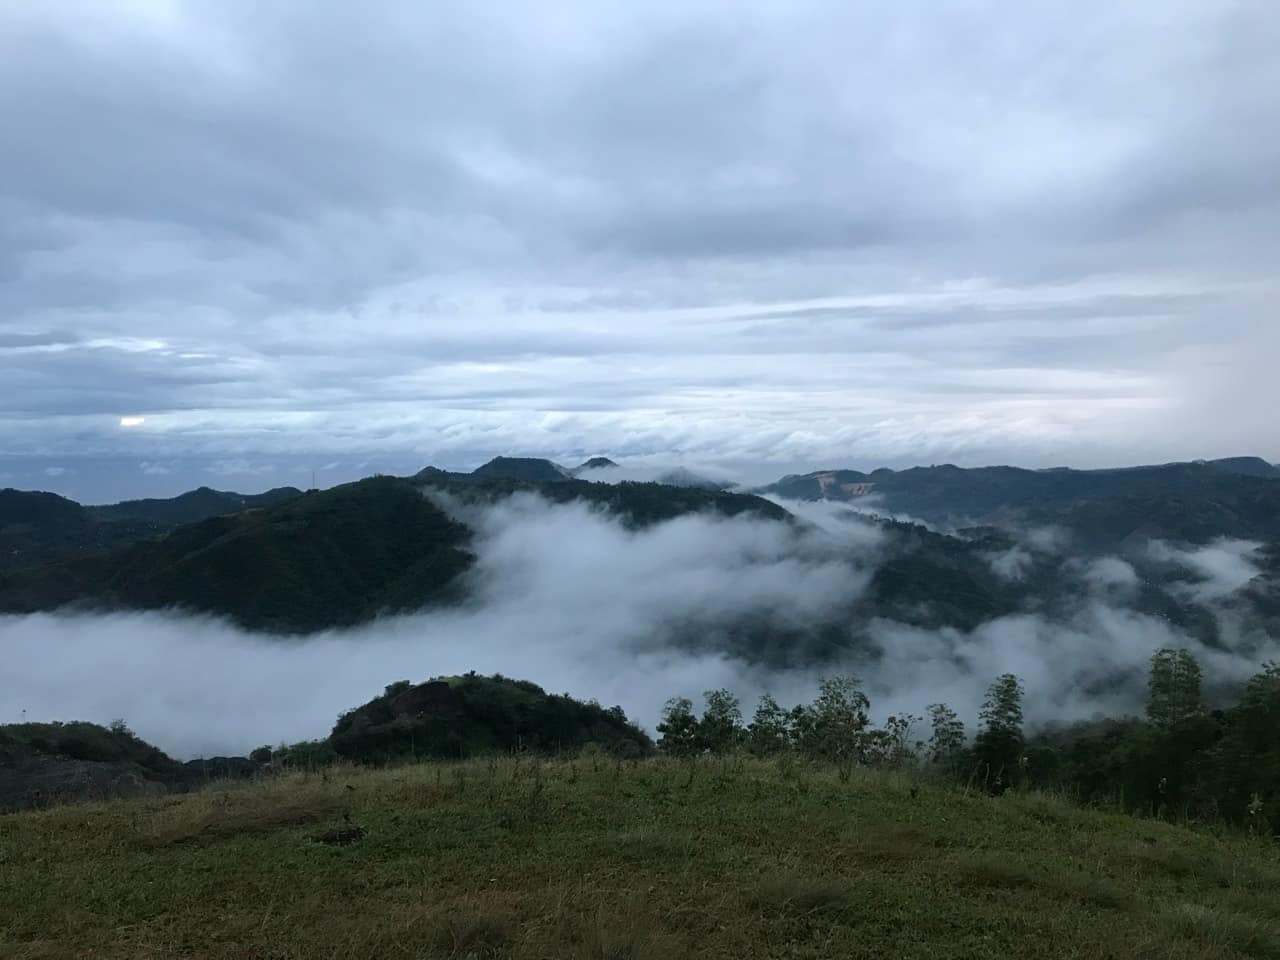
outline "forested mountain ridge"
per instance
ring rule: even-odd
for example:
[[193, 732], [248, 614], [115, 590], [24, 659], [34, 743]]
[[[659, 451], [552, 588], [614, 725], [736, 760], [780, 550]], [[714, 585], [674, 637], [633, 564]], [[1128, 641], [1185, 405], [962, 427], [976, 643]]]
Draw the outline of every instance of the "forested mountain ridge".
[[159, 529], [151, 522], [135, 519], [106, 522], [96, 519], [88, 509], [73, 501], [51, 493], [2, 489], [0, 493], [0, 577], [7, 571], [57, 561], [71, 561], [115, 548], [152, 535]]
[[[88, 508], [52, 494], [0, 490], [0, 612], [31, 612], [68, 606], [96, 610], [173, 608], [227, 617], [241, 626], [277, 633], [302, 633], [362, 623], [382, 613], [406, 612], [462, 599], [469, 591], [474, 514], [521, 493], [553, 504], [586, 503], [635, 532], [691, 513], [806, 526], [781, 505], [759, 496], [684, 485], [587, 482], [554, 469], [555, 479], [538, 481], [503, 475], [511, 465], [545, 475], [551, 461], [498, 457], [489, 470], [463, 474], [428, 467], [410, 478], [376, 477], [305, 495], [287, 487], [248, 497], [203, 488], [173, 499]], [[865, 586], [852, 583], [831, 622], [774, 622], [765, 611], [726, 623], [715, 641], [751, 657], [818, 658], [864, 642], [862, 630], [876, 618], [917, 626], [973, 629], [983, 622], [1023, 611], [1068, 615], [1090, 594], [1085, 559], [1112, 553], [1132, 567], [1134, 609], [1160, 618], [1210, 643], [1218, 641], [1218, 621], [1186, 589], [1187, 570], [1154, 559], [1147, 548], [1152, 539], [1208, 544], [1223, 536], [1255, 539], [1268, 545], [1253, 558], [1260, 576], [1239, 591], [1241, 616], [1253, 624], [1279, 624], [1280, 481], [1261, 477], [1257, 463], [1234, 460], [1232, 469], [1202, 462], [1108, 471], [924, 468], [903, 471], [837, 472], [782, 481], [792, 494], [826, 484], [822, 499], [847, 499], [851, 509], [912, 503], [925, 514], [957, 517], [966, 504], [981, 511], [984, 524], [949, 532], [863, 515], [855, 522], [878, 527], [884, 536], [872, 557], [850, 560], [868, 572]], [[1024, 544], [1025, 534], [1036, 527], [1055, 527], [1066, 540], [1049, 552]], [[195, 523], [172, 525], [166, 519], [211, 512]], [[690, 643], [710, 642], [691, 624]]]
[[303, 491], [294, 487], [278, 487], [259, 494], [242, 494], [201, 487], [172, 498], [153, 498], [125, 501], [108, 505], [85, 507], [86, 511], [94, 518], [107, 521], [128, 520], [143, 520], [165, 527], [197, 522], [211, 517], [234, 513], [255, 507], [267, 507], [300, 496]]
[[381, 612], [414, 609], [442, 598], [470, 563], [469, 530], [454, 521], [406, 481], [389, 477], [371, 479], [297, 497], [270, 507], [210, 518], [96, 557], [69, 564], [49, 564], [0, 576], [0, 605], [11, 611], [27, 611], [71, 604], [97, 609], [159, 609], [172, 607], [227, 616], [244, 627], [282, 632], [303, 632], [362, 622]]
[[[641, 527], [692, 512], [711, 511], [727, 517], [749, 512], [769, 520], [788, 520], [788, 513], [777, 505], [754, 496], [643, 483], [599, 484], [567, 479], [547, 484], [435, 472], [418, 475], [428, 482], [390, 477], [376, 477], [166, 529], [136, 521], [93, 521], [79, 504], [42, 494], [23, 494], [44, 508], [56, 525], [66, 520], [83, 540], [71, 556], [45, 555], [43, 561], [0, 570], [0, 612], [31, 612], [71, 605], [94, 610], [175, 608], [225, 616], [244, 627], [282, 633], [302, 633], [364, 622], [381, 613], [408, 611], [462, 597], [461, 575], [471, 566], [470, 531], [423, 494], [425, 486], [472, 503], [492, 504], [515, 493], [531, 492], [555, 503], [586, 501], [616, 516], [627, 526]], [[131, 533], [96, 550], [83, 548], [84, 530], [118, 529]]]
[[1006, 466], [963, 468], [950, 465], [874, 471], [830, 470], [785, 477], [759, 491], [790, 499], [846, 501], [947, 526], [994, 525], [998, 526], [1059, 525], [1079, 535], [1082, 543], [1097, 548], [1113, 547], [1133, 539], [1168, 539], [1199, 544], [1221, 536], [1266, 539], [1280, 538], [1280, 469], [1259, 458], [1230, 459], [1100, 470], [1049, 469], [1035, 470]]

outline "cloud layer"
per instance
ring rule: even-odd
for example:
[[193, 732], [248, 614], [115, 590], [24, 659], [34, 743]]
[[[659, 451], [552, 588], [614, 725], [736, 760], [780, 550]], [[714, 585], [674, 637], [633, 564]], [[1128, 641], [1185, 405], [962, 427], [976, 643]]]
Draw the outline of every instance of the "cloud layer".
[[1280, 396], [1261, 359], [1277, 353], [1274, 265], [1280, 258], [1280, 14], [1272, 3], [999, 4], [699, 2], [645, 6], [566, 2], [548, 6], [372, 3], [349, 9], [284, 3], [115, 0], [101, 3], [9, 3], [0, 14], [0, 125], [18, 133], [0, 153], [0, 441], [13, 453], [127, 452], [150, 464], [170, 456], [412, 451], [448, 466], [474, 465], [493, 453], [591, 454], [796, 466], [855, 460], [861, 466], [931, 460], [1107, 463], [1253, 452], [1279, 457], [1268, 417]]
[[474, 599], [464, 607], [381, 620], [360, 628], [293, 639], [252, 635], [212, 619], [166, 614], [0, 617], [0, 701], [7, 713], [0, 721], [124, 718], [144, 737], [181, 756], [242, 753], [260, 744], [325, 736], [337, 714], [377, 694], [388, 682], [475, 670], [531, 679], [550, 690], [622, 705], [631, 716], [652, 729], [667, 698], [725, 686], [740, 694], [748, 711], [766, 689], [785, 702], [809, 700], [823, 674], [850, 671], [864, 676], [877, 717], [945, 700], [973, 723], [986, 685], [1000, 672], [1016, 671], [1027, 683], [1027, 721], [1036, 724], [1141, 710], [1147, 659], [1161, 645], [1189, 646], [1201, 659], [1211, 687], [1240, 683], [1278, 650], [1274, 641], [1226, 629], [1220, 648], [1206, 649], [1160, 620], [1132, 612], [1123, 591], [1133, 570], [1117, 560], [1095, 568], [1099, 589], [1057, 620], [1027, 613], [995, 619], [972, 630], [926, 630], [885, 620], [872, 623], [865, 647], [831, 663], [769, 650], [749, 659], [725, 640], [731, 628], [749, 623], [804, 627], [845, 617], [882, 556], [886, 534], [837, 504], [809, 504], [808, 525], [688, 516], [635, 532], [579, 503], [551, 506], [535, 497], [517, 497], [491, 508], [470, 508], [465, 517], [478, 531]]

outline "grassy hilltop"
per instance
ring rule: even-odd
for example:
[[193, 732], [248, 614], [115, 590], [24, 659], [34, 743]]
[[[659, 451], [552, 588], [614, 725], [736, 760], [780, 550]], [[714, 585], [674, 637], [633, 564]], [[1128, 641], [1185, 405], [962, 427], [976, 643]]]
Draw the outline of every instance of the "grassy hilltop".
[[494, 759], [371, 770], [339, 768], [179, 796], [59, 808], [0, 817], [0, 956], [16, 958], [363, 958], [994, 957], [1234, 958], [1280, 956], [1280, 865], [1275, 846], [1244, 838], [1223, 839], [1162, 823], [1085, 810], [1036, 794], [991, 797], [900, 774], [853, 770], [851, 777], [792, 758], [619, 761], [593, 753], [574, 760]]

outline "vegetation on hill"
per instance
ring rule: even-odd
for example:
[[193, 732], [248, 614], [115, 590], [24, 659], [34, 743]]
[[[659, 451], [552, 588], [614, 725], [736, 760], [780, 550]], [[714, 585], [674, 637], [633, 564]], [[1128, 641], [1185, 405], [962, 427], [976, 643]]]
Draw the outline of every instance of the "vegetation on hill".
[[181, 765], [154, 746], [140, 739], [121, 721], [107, 727], [87, 722], [48, 723], [24, 723], [0, 725], [0, 764], [16, 762], [32, 756], [48, 756], [96, 762], [130, 763], [162, 780], [179, 774]]
[[92, 516], [102, 520], [143, 520], [165, 527], [187, 524], [256, 507], [268, 507], [302, 495], [302, 491], [293, 487], [280, 487], [258, 494], [247, 495], [202, 487], [171, 498], [130, 500], [109, 505], [86, 507], [86, 511]]
[[568, 471], [549, 460], [538, 458], [508, 457], [500, 456], [494, 458], [472, 472], [470, 476], [476, 479], [499, 479], [514, 480], [533, 483], [552, 483], [567, 479], [571, 476]]
[[[288, 487], [251, 497], [202, 489], [171, 499], [86, 508], [51, 494], [0, 491], [0, 612], [27, 612], [71, 605], [94, 609], [175, 607], [226, 616], [247, 627], [294, 634], [360, 623], [384, 611], [408, 611], [459, 595], [459, 575], [470, 566], [466, 529], [417, 494], [421, 488], [437, 489], [465, 502], [490, 503], [527, 491], [554, 503], [585, 502], [637, 529], [695, 512], [793, 522], [785, 508], [754, 495], [658, 483], [594, 483], [569, 478], [551, 462], [500, 457], [476, 474], [455, 474], [429, 468], [408, 479], [377, 477], [322, 492], [300, 494]], [[1242, 474], [1235, 467], [1203, 463], [1109, 471], [928, 468], [838, 475], [909, 493], [923, 512], [1001, 506], [961, 536], [945, 536], [918, 525], [884, 521], [886, 536], [865, 591], [854, 591], [830, 623], [772, 623], [767, 616], [724, 625], [713, 640], [752, 659], [820, 660], [864, 643], [867, 624], [876, 617], [924, 627], [972, 628], [993, 618], [1027, 610], [1068, 612], [1087, 590], [1079, 575], [1067, 575], [1054, 557], [1026, 554], [1012, 577], [992, 568], [995, 555], [1018, 547], [1007, 526], [1061, 526], [1073, 531], [1072, 550], [1137, 552], [1147, 538], [1172, 535], [1194, 543], [1239, 534], [1280, 543], [1280, 481]], [[1166, 620], [1206, 643], [1217, 643], [1219, 626], [1211, 611], [1191, 601], [1164, 572], [1144, 568], [1142, 556], [1128, 557], [1141, 573], [1134, 608]], [[1241, 595], [1251, 629], [1280, 622], [1275, 563], [1266, 563], [1268, 574]], [[534, 482], [502, 475], [510, 467], [556, 473], [554, 482]], [[1125, 489], [1144, 492], [1090, 499], [1078, 495]], [[817, 488], [815, 474], [779, 483]], [[165, 525], [202, 512], [215, 515], [175, 527]], [[706, 646], [707, 636], [675, 640]]]
[[1269, 478], [1280, 478], [1280, 467], [1267, 461], [1260, 457], [1246, 456], [1222, 458], [1206, 461], [1211, 467], [1224, 472], [1242, 475]]
[[631, 763], [590, 756], [550, 761], [525, 757], [292, 775], [176, 797], [65, 808], [0, 817], [0, 954], [20, 958], [255, 957], [411, 960], [426, 958], [818, 958], [1159, 958], [1163, 960], [1235, 960], [1280, 956], [1279, 864], [1271, 846], [1073, 807], [1037, 792], [994, 797], [905, 774], [858, 769], [845, 778], [834, 765], [789, 758], [652, 759]]
[[251, 510], [179, 527], [156, 539], [140, 542], [94, 562], [70, 568], [39, 569], [0, 578], [0, 607], [11, 610], [38, 609], [65, 603], [111, 608], [155, 609], [172, 607], [227, 616], [244, 627], [277, 632], [304, 632], [365, 621], [382, 612], [411, 609], [445, 599], [473, 558], [466, 550], [470, 532], [428, 501], [407, 481], [383, 476], [304, 495], [267, 508]]
[[70, 802], [130, 796], [155, 795], [189, 786], [194, 779], [186, 768], [155, 747], [136, 737], [120, 720], [106, 727], [90, 723], [24, 723], [0, 726], [0, 813]]
[[429, 758], [458, 759], [487, 754], [521, 752], [557, 754], [593, 744], [607, 753], [624, 757], [638, 757], [653, 751], [652, 741], [644, 731], [629, 722], [620, 707], [603, 708], [597, 703], [579, 701], [567, 695], [549, 694], [533, 682], [471, 673], [415, 685], [405, 680], [387, 686], [383, 694], [341, 715], [327, 740], [319, 744], [300, 744], [276, 753], [273, 760], [304, 765], [327, 756], [362, 763], [378, 763]]
[[1280, 723], [1280, 664], [1268, 664], [1248, 682], [1234, 706], [1210, 712], [1201, 698], [1199, 665], [1186, 650], [1162, 649], [1152, 657], [1147, 717], [1091, 721], [1028, 736], [1023, 732], [1022, 687], [1017, 677], [1009, 673], [993, 680], [971, 741], [966, 742], [964, 721], [943, 703], [929, 706], [929, 739], [924, 738], [922, 717], [891, 715], [879, 729], [869, 723], [870, 702], [853, 676], [826, 679], [815, 702], [784, 708], [766, 694], [748, 724], [737, 700], [728, 690], [709, 691], [701, 717], [686, 698], [669, 700], [659, 727], [659, 750], [676, 757], [748, 751], [759, 756], [792, 755], [839, 764], [846, 776], [855, 768], [931, 768], [937, 773], [998, 793], [1013, 789], [1048, 789], [1084, 803], [1151, 817], [1237, 827], [1254, 833], [1280, 836], [1280, 740], [1274, 735]]
[[1258, 458], [1231, 458], [1223, 461], [1182, 463], [1109, 470], [1033, 470], [1004, 466], [964, 469], [951, 465], [919, 467], [898, 471], [883, 469], [867, 474], [856, 471], [827, 471], [784, 478], [764, 490], [792, 499], [857, 499], [871, 494], [886, 509], [943, 524], [1059, 525], [1078, 535], [1081, 547], [1113, 548], [1132, 538], [1162, 538], [1201, 544], [1216, 537], [1280, 538], [1280, 471]]
[[984, 555], [988, 545], [933, 532], [918, 524], [884, 521], [880, 524], [889, 533], [866, 592], [859, 605], [865, 616], [885, 618], [920, 626], [950, 625], [968, 630], [989, 619], [1018, 611], [1034, 584], [1010, 581], [997, 576]]
[[[774, 504], [753, 496], [648, 483], [599, 484], [572, 480], [535, 484], [509, 479], [486, 480], [441, 473], [409, 480], [380, 476], [326, 490], [286, 498], [271, 506], [216, 516], [162, 532], [148, 526], [149, 537], [105, 552], [91, 552], [62, 561], [0, 571], [0, 611], [27, 612], [72, 604], [87, 608], [157, 609], [171, 607], [223, 615], [246, 627], [282, 633], [300, 633], [359, 623], [385, 612], [411, 610], [459, 596], [458, 577], [470, 566], [469, 531], [421, 494], [420, 479], [467, 500], [493, 502], [517, 492], [532, 491], [553, 502], [584, 501], [616, 514], [627, 526], [640, 527], [701, 510], [731, 516], [747, 512], [769, 519], [786, 520], [790, 514]], [[80, 506], [55, 497], [54, 508], [76, 517], [86, 516]], [[98, 529], [145, 521], [87, 521]]]
[[0, 493], [0, 573], [52, 562], [73, 562], [154, 534], [157, 528], [147, 521], [129, 520], [111, 523], [99, 522], [80, 504], [52, 493], [2, 489]]
[[600, 456], [590, 458], [579, 465], [571, 471], [575, 476], [584, 471], [591, 470], [609, 469], [619, 467], [616, 462], [606, 457]]
[[753, 515], [765, 519], [787, 521], [792, 516], [783, 508], [758, 496], [693, 487], [675, 486], [652, 482], [624, 482], [609, 484], [570, 479], [552, 483], [536, 484], [510, 479], [497, 479], [480, 482], [456, 475], [436, 475], [427, 481], [431, 487], [443, 490], [467, 500], [482, 502], [495, 502], [519, 492], [534, 492], [552, 503], [584, 502], [604, 509], [632, 528], [644, 527], [691, 513], [705, 512], [721, 516]]
[[51, 563], [67, 563], [74, 566], [126, 545], [153, 537], [172, 527], [251, 508], [271, 505], [299, 496], [302, 492], [292, 487], [278, 488], [259, 495], [244, 495], [201, 488], [172, 498], [127, 501], [110, 505], [87, 507], [52, 493], [0, 489], [0, 573]]
[[1158, 538], [1202, 545], [1222, 537], [1255, 540], [1280, 541], [1280, 481], [1244, 478], [1248, 484], [1240, 489], [1194, 494], [1127, 495], [1053, 505], [1030, 505], [1016, 513], [1017, 522], [1032, 525], [1054, 525], [1070, 530], [1076, 547], [1101, 551]]

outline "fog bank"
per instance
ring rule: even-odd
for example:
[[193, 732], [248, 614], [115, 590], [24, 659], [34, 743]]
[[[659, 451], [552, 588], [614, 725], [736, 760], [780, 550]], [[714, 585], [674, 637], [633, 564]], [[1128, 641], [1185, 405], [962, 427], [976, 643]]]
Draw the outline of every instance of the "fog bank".
[[[619, 705], [651, 731], [667, 698], [726, 686], [741, 696], [746, 714], [766, 689], [784, 703], [810, 699], [821, 675], [847, 669], [864, 676], [877, 717], [943, 700], [957, 709], [972, 729], [984, 689], [995, 675], [1012, 670], [1025, 680], [1030, 724], [1140, 709], [1147, 659], [1160, 645], [1188, 646], [1199, 656], [1211, 683], [1238, 683], [1276, 652], [1274, 641], [1230, 635], [1227, 649], [1210, 650], [1123, 605], [1133, 568], [1113, 559], [1086, 567], [1096, 587], [1062, 623], [1031, 614], [1002, 617], [970, 631], [926, 630], [887, 621], [872, 622], [869, 646], [834, 664], [774, 669], [717, 651], [717, 632], [727, 623], [758, 620], [799, 626], [838, 619], [867, 586], [887, 534], [839, 504], [808, 504], [798, 509], [809, 525], [689, 515], [636, 532], [582, 503], [553, 505], [523, 494], [488, 508], [453, 506], [477, 532], [471, 601], [460, 607], [382, 619], [358, 628], [287, 639], [249, 633], [213, 618], [172, 613], [50, 614], [0, 618], [0, 721], [124, 718], [141, 736], [180, 757], [243, 753], [257, 745], [326, 736], [337, 714], [368, 699], [390, 682], [473, 670], [530, 679], [552, 691]], [[1246, 555], [1227, 545], [1203, 563]]]

